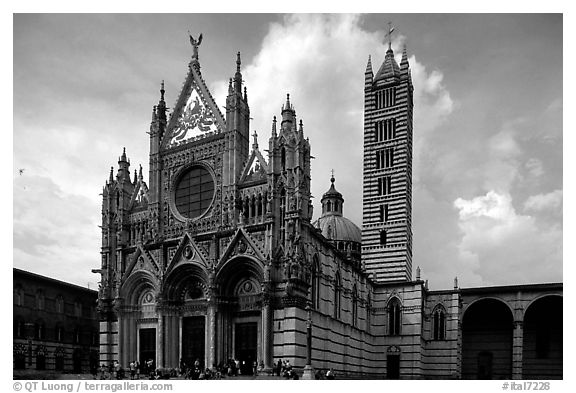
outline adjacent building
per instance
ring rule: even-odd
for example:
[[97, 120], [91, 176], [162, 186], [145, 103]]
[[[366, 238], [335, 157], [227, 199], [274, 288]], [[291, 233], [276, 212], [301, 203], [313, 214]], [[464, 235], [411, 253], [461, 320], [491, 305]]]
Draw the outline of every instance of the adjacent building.
[[98, 292], [72, 284], [26, 271], [14, 268], [13, 273], [13, 365], [15, 370], [29, 370], [84, 373], [93, 372], [98, 366], [99, 327], [96, 311]]

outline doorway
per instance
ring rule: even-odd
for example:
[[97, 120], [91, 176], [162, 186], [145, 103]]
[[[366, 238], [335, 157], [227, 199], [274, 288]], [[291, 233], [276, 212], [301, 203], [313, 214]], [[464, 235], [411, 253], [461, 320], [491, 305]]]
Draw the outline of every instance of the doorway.
[[194, 367], [195, 361], [199, 361], [200, 370], [204, 368], [205, 348], [205, 316], [194, 316], [192, 317], [187, 317], [183, 318], [182, 327], [182, 360], [187, 367]]
[[156, 328], [140, 328], [139, 331], [139, 363], [142, 365], [146, 364], [147, 361], [151, 359], [155, 365], [156, 359]]
[[400, 356], [398, 355], [387, 355], [387, 379], [399, 379], [400, 377]]
[[236, 358], [240, 363], [240, 371], [242, 375], [253, 375], [253, 364], [257, 359], [257, 322], [249, 322], [245, 323], [237, 323], [235, 326], [235, 354]]

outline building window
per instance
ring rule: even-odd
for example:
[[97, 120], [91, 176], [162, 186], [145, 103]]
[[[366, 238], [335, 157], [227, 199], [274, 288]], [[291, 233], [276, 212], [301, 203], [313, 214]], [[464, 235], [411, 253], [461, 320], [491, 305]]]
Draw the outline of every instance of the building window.
[[391, 176], [386, 176], [378, 178], [378, 195], [387, 195], [391, 193]]
[[396, 297], [389, 301], [387, 313], [388, 313], [388, 334], [392, 336], [400, 334], [401, 322], [401, 308], [399, 300]]
[[56, 299], [56, 312], [59, 313], [63, 314], [64, 312], [64, 301], [62, 295], [58, 295]]
[[44, 340], [45, 338], [45, 325], [41, 322], [39, 322], [34, 325], [34, 330], [35, 330], [34, 334], [34, 338], [37, 340]]
[[36, 294], [36, 308], [39, 310], [44, 310], [45, 306], [45, 300], [43, 292], [39, 290]]
[[380, 220], [378, 221], [383, 222], [387, 222], [388, 220], [388, 212], [389, 208], [388, 204], [383, 204], [381, 205], [380, 206], [380, 210], [379, 212]]
[[81, 332], [80, 328], [76, 327], [74, 331], [74, 344], [80, 344], [81, 336]]
[[445, 340], [445, 336], [446, 314], [444, 308], [439, 305], [433, 312], [433, 340]]
[[15, 287], [14, 292], [14, 305], [17, 306], [23, 306], [24, 304], [24, 297], [22, 287], [19, 285]]
[[62, 326], [56, 326], [55, 331], [55, 340], [58, 342], [63, 342], [64, 338], [64, 330]]
[[201, 166], [194, 166], [183, 174], [178, 181], [175, 191], [174, 199], [176, 208], [181, 215], [187, 218], [196, 218], [202, 215], [210, 206], [214, 196], [215, 188], [214, 181], [209, 171]]
[[335, 279], [334, 286], [334, 313], [333, 315], [336, 319], [340, 318], [341, 294], [341, 283], [340, 276], [337, 272]]
[[20, 338], [24, 337], [24, 323], [20, 320], [14, 320], [13, 323], [13, 337], [16, 338]]
[[369, 294], [366, 303], [366, 331], [369, 332], [370, 332], [371, 328], [371, 311], [372, 307], [371, 302], [371, 298]]
[[381, 230], [380, 233], [380, 245], [382, 246], [386, 246], [387, 240], [387, 235], [386, 230]]

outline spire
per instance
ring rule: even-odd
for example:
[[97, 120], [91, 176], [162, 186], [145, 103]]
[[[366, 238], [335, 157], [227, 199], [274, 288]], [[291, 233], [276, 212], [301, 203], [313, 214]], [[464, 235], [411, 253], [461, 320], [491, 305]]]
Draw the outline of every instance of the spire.
[[400, 68], [402, 72], [404, 72], [409, 68], [409, 64], [408, 59], [406, 45], [404, 45], [403, 49], [402, 58], [400, 64]]
[[110, 171], [109, 182], [111, 184], [112, 184], [114, 180], [113, 179], [114, 167], [112, 166]]
[[164, 102], [164, 92], [165, 94], [164, 85], [164, 80], [162, 80], [161, 83], [161, 87], [160, 91], [161, 95], [160, 101], [163, 102]]
[[138, 180], [142, 181], [143, 179], [142, 165], [139, 165], [139, 169]]
[[365, 74], [368, 74], [373, 75], [373, 73], [371, 61], [371, 55], [369, 55], [368, 60], [367, 66], [366, 69]]
[[234, 89], [236, 93], [237, 94], [241, 96], [242, 92], [242, 87], [241, 89], [242, 83], [242, 76], [240, 71], [241, 63], [240, 52], [237, 52], [237, 58], [236, 62], [237, 68], [234, 78]]
[[258, 136], [256, 130], [255, 130], [252, 136], [253, 136], [254, 140], [253, 141], [252, 149], [255, 150], [259, 149], [258, 148], [258, 143], [257, 138]]
[[133, 184], [135, 185], [137, 182], [137, 178], [138, 180], [137, 175], [137, 171], [135, 168], [134, 173], [134, 177]]
[[248, 99], [247, 96], [247, 89], [245, 85], [244, 90], [244, 100], [247, 104]]
[[119, 157], [119, 162], [127, 162], [126, 151], [125, 146], [123, 149], [123, 152], [120, 158]]
[[391, 22], [389, 22], [389, 28], [386, 36], [388, 39], [388, 49], [386, 52], [385, 60], [378, 71], [373, 81], [377, 81], [381, 79], [387, 79], [393, 77], [397, 77], [400, 72], [400, 68], [397, 63], [394, 57], [394, 53], [392, 49], [392, 32], [395, 30], [392, 26]]
[[236, 62], [237, 66], [237, 71], [235, 72], [240, 73], [241, 61], [241, 54], [239, 50], [237, 53], [237, 58]]
[[303, 122], [301, 118], [299, 122], [298, 134], [300, 139], [303, 139]]
[[274, 139], [277, 135], [276, 122], [277, 124], [276, 116], [273, 117], [272, 130], [272, 137], [274, 137]]
[[296, 114], [293, 106], [290, 102], [290, 96], [288, 93], [285, 105], [282, 108], [282, 119], [281, 126], [282, 130], [290, 130], [296, 127], [296, 124], [293, 124], [295, 120], [295, 116]]

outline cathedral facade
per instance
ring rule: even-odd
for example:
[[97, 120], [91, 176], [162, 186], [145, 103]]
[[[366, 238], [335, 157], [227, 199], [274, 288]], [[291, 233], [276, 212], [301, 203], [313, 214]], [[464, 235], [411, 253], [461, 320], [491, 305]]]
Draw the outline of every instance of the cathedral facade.
[[390, 46], [376, 75], [369, 59], [365, 74], [363, 223], [361, 229], [344, 216], [344, 196], [337, 191], [335, 177], [322, 197], [322, 210], [314, 220], [310, 189], [311, 147], [288, 94], [278, 118], [273, 117], [267, 150], [261, 150], [256, 136], [249, 133], [250, 109], [238, 52], [235, 74], [229, 83], [224, 114], [219, 108], [203, 80], [198, 53], [199, 40], [192, 39], [193, 52], [186, 79], [172, 113], [168, 113], [162, 85], [158, 104], [153, 108], [149, 136], [150, 149], [148, 183], [141, 170], [130, 173], [130, 163], [125, 150], [119, 158], [117, 171], [113, 167], [103, 190], [101, 268], [94, 270], [101, 275], [98, 305], [100, 320], [100, 361], [104, 363], [153, 360], [157, 368], [170, 369], [199, 360], [206, 368], [237, 358], [243, 373], [250, 373], [254, 361], [270, 370], [279, 359], [288, 360], [299, 371], [308, 365], [321, 370], [333, 368], [338, 376], [352, 378], [562, 378], [562, 283], [482, 288], [458, 288], [457, 279], [450, 290], [431, 291], [412, 266], [412, 138], [413, 89], [406, 49], [399, 65]]

